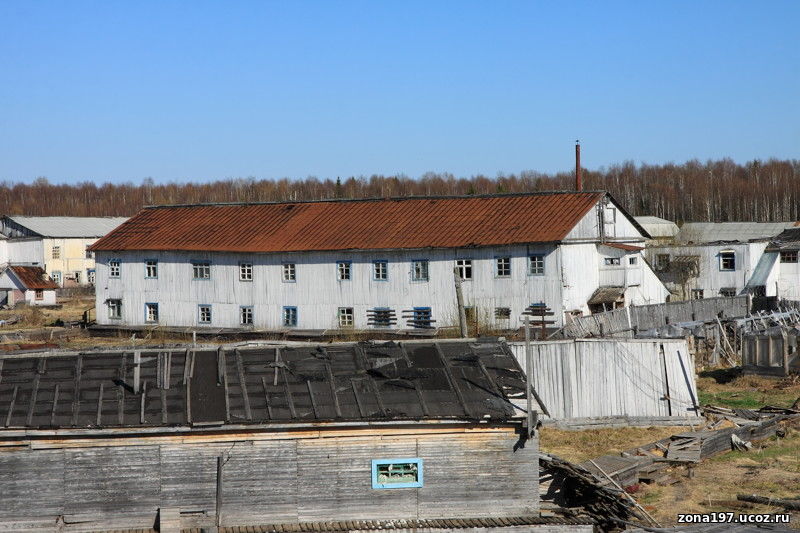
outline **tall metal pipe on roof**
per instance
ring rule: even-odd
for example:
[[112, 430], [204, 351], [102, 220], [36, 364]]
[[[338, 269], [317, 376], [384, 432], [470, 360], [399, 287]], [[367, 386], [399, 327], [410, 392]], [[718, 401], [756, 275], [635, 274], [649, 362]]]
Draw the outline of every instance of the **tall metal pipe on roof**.
[[576, 191], [582, 191], [582, 177], [581, 173], [580, 152], [580, 141], [576, 139], [575, 152], [575, 158], [576, 162], [575, 165], [575, 187]]

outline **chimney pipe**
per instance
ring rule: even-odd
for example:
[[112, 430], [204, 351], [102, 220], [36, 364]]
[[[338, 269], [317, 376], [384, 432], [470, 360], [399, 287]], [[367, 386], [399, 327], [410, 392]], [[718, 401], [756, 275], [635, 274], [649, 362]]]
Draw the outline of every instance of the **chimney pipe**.
[[581, 173], [580, 150], [580, 141], [576, 139], [575, 152], [575, 158], [576, 162], [575, 165], [575, 187], [576, 191], [582, 191], [582, 178]]

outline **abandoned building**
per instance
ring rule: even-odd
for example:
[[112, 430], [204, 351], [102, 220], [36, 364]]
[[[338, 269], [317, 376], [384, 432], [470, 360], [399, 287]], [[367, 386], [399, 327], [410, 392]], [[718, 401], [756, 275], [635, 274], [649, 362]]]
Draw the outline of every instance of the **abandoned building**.
[[5, 237], [6, 245], [0, 244], [0, 262], [21, 263], [36, 263], [43, 267], [50, 277], [61, 287], [88, 285], [94, 284], [95, 269], [93, 254], [87, 250], [89, 246], [127, 219], [119, 217], [39, 217], [8, 215], [0, 218], [0, 233]]
[[518, 329], [522, 314], [533, 305], [550, 307], [555, 328], [563, 325], [565, 317], [621, 306], [664, 302], [668, 292], [641, 255], [647, 234], [606, 192], [558, 192], [506, 195], [269, 203], [168, 206], [146, 208], [91, 247], [97, 258], [96, 317], [100, 327], [133, 327], [250, 328], [264, 331], [367, 329], [427, 331], [458, 324], [456, 274], [460, 280], [468, 319], [500, 329]]
[[376, 528], [390, 520], [395, 530], [441, 530], [450, 518], [464, 521], [459, 528], [525, 526], [508, 531], [592, 531], [591, 523], [539, 517], [538, 440], [530, 419], [514, 402], [525, 404], [526, 378], [512, 354], [498, 342], [412, 341], [401, 343], [290, 344], [218, 349], [164, 349], [66, 354], [41, 357], [0, 355], [0, 528], [51, 531], [54, 524], [85, 530], [149, 528], [160, 519], [160, 530], [179, 528], [281, 524], [296, 530], [329, 530], [335, 522], [365, 521]]
[[21, 265], [0, 265], [0, 305], [7, 305], [12, 306], [18, 303], [24, 303], [35, 306], [56, 305], [56, 291], [58, 287], [52, 280], [48, 278], [44, 270], [39, 266]]

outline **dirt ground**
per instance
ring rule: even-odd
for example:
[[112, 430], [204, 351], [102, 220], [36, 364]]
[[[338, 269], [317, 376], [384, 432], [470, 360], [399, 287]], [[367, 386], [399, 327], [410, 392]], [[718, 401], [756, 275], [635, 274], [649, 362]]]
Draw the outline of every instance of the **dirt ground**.
[[[686, 468], [676, 468], [671, 472], [678, 482], [668, 486], [640, 484], [631, 492], [639, 503], [664, 526], [676, 525], [677, 513], [733, 512], [737, 513], [784, 513], [783, 508], [738, 502], [735, 495], [743, 493], [775, 498], [800, 499], [800, 423], [788, 428], [785, 438], [773, 438], [756, 444], [753, 450], [746, 452], [733, 451], [707, 460], [694, 467], [691, 479]], [[701, 373], [698, 379], [698, 392], [701, 403], [733, 408], [755, 408], [765, 405], [790, 407], [800, 395], [800, 379], [772, 379], [741, 375], [737, 370], [716, 370]], [[565, 431], [542, 427], [540, 445], [542, 450], [574, 462], [579, 462], [609, 453], [616, 453], [691, 429], [679, 427], [629, 428], [580, 431]], [[793, 513], [789, 527], [800, 529], [800, 513]]]

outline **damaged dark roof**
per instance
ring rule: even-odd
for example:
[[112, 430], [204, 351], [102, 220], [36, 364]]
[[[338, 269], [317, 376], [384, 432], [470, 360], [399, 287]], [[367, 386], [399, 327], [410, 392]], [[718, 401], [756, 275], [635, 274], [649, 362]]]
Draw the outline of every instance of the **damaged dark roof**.
[[525, 377], [514, 356], [503, 342], [409, 342], [276, 346], [234, 349], [160, 350], [142, 349], [137, 373], [134, 351], [59, 356], [0, 359], [0, 428], [82, 428], [180, 426], [203, 424], [252, 424], [331, 421], [362, 421], [438, 419], [480, 419], [507, 420], [516, 414], [510, 400], [524, 397]]

